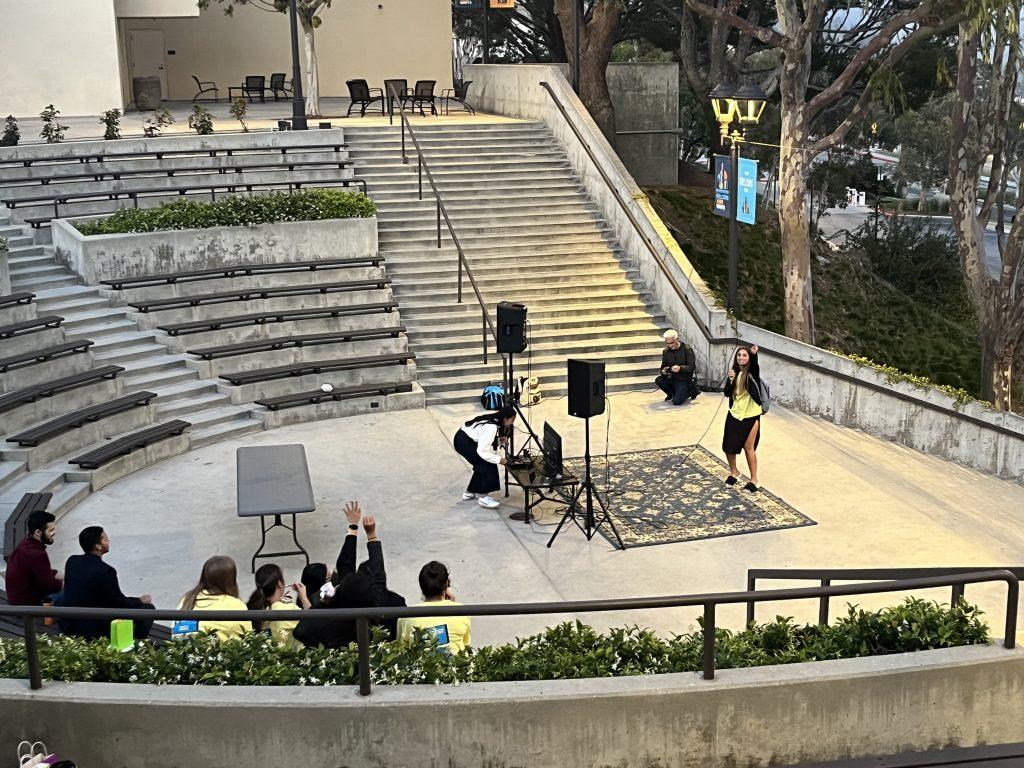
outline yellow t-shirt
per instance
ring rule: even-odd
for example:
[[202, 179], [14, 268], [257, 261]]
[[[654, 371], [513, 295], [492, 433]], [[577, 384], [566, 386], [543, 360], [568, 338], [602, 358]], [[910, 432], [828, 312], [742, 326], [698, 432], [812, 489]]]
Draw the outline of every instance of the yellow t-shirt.
[[[239, 637], [254, 630], [250, 621], [232, 622], [206, 621], [200, 621], [198, 627], [200, 632], [214, 632], [221, 641]], [[246, 604], [239, 599], [228, 595], [213, 595], [204, 591], [197, 597], [195, 610], [248, 610]], [[180, 610], [183, 606], [183, 600], [176, 606]]]
[[[402, 618], [398, 622], [398, 640], [405, 641], [412, 639], [414, 629], [426, 630], [437, 639], [438, 647], [453, 654], [462, 653], [470, 644], [470, 634], [471, 622], [469, 617], [459, 616]], [[421, 602], [413, 607], [428, 606], [457, 606], [462, 604], [448, 600]]]
[[730, 409], [729, 413], [737, 420], [742, 420], [759, 416], [763, 413], [761, 408], [750, 396], [746, 386], [746, 373], [740, 373], [736, 379], [733, 392], [733, 404]]
[[[264, 625], [264, 629], [269, 630], [271, 638], [280, 646], [295, 649], [303, 648], [302, 643], [293, 637], [293, 632], [298, 623], [298, 619], [294, 620], [285, 620], [268, 622]], [[278, 601], [271, 605], [270, 609], [276, 611], [301, 611], [297, 604]]]

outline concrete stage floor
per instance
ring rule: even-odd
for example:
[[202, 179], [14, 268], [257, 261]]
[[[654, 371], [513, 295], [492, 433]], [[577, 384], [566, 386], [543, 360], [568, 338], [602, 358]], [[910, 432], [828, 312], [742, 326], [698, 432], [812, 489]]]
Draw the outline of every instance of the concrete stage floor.
[[[353, 498], [378, 517], [391, 587], [416, 602], [418, 569], [431, 558], [448, 563], [457, 598], [465, 602], [522, 602], [743, 590], [748, 567], [832, 567], [987, 566], [1024, 565], [1024, 487], [776, 406], [763, 422], [761, 484], [819, 523], [815, 526], [616, 551], [601, 536], [588, 543], [576, 528], [565, 531], [550, 550], [544, 547], [552, 528], [509, 521], [523, 500], [516, 488], [501, 510], [491, 511], [459, 499], [470, 472], [450, 444], [459, 423], [479, 411], [467, 406], [387, 413], [298, 425], [209, 446], [136, 473], [95, 494], [62, 519], [51, 557], [57, 568], [77, 549], [77, 532], [88, 524], [103, 524], [113, 541], [107, 560], [117, 568], [126, 594], [152, 593], [158, 606], [172, 606], [197, 579], [202, 562], [213, 553], [229, 554], [238, 562], [243, 599], [253, 589], [248, 562], [259, 543], [258, 522], [235, 516], [235, 448], [244, 445], [305, 443], [318, 510], [299, 519], [299, 538], [315, 560], [334, 562], [345, 530], [342, 504]], [[674, 409], [652, 390], [611, 396], [611, 452], [692, 444], [707, 430], [702, 443], [719, 454], [725, 408], [716, 411], [722, 398], [706, 393], [694, 403]], [[637, 623], [667, 634], [694, 627], [698, 610], [683, 609], [584, 616], [597, 627]], [[534, 632], [558, 620], [554, 615], [475, 619], [473, 644], [496, 643]], [[566, 457], [583, 453], [583, 422], [567, 416], [564, 398], [534, 407], [531, 422], [537, 431], [548, 418], [563, 435]], [[1006, 587], [995, 585], [967, 588], [967, 597], [985, 608], [996, 636], [1001, 636]], [[806, 600], [760, 607], [759, 619], [781, 614], [814, 621], [817, 604]], [[606, 417], [592, 421], [594, 453], [604, 453]], [[743, 625], [743, 608], [723, 608], [721, 623], [736, 628]], [[279, 559], [289, 580], [300, 575], [301, 557]], [[883, 595], [856, 600], [865, 607], [894, 603], [901, 597]], [[269, 552], [288, 535], [278, 528]], [[926, 596], [948, 600], [947, 589]]]

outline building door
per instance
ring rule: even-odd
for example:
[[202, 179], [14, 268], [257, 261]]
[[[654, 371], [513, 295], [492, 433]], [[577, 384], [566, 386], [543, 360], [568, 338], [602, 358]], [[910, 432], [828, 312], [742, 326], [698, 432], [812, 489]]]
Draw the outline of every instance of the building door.
[[162, 30], [143, 29], [128, 31], [128, 46], [131, 77], [159, 77], [161, 82], [162, 99], [169, 99], [169, 95], [165, 63], [164, 35]]

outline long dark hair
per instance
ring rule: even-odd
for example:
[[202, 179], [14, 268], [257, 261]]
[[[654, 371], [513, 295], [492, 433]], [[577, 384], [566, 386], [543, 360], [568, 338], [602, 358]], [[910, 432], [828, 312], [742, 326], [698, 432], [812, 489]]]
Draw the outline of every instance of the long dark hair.
[[[731, 368], [738, 376], [745, 368], [749, 370], [750, 366], [750, 361], [753, 357], [753, 354], [749, 346], [741, 345], [735, 349]], [[748, 364], [745, 366], [741, 366], [738, 362], [738, 351], [745, 350], [748, 354]]]
[[303, 570], [300, 581], [306, 588], [308, 598], [313, 606], [320, 602], [320, 591], [328, 579], [328, 569], [325, 563], [309, 563]]
[[235, 562], [229, 556], [217, 555], [210, 558], [204, 563], [199, 581], [182, 599], [182, 610], [191, 610], [195, 608], [197, 600], [201, 593], [206, 592], [212, 595], [227, 595], [238, 598], [237, 573]]
[[507, 405], [496, 411], [490, 413], [482, 414], [464, 423], [467, 428], [478, 424], [485, 423], [494, 424], [498, 426], [498, 430], [492, 443], [492, 449], [496, 448], [498, 443], [498, 439], [501, 434], [502, 426], [502, 422], [507, 419], [515, 417], [517, 413], [515, 408], [511, 405]]
[[[265, 564], [256, 571], [255, 578], [256, 589], [249, 597], [247, 603], [248, 610], [265, 610], [271, 607], [270, 599], [284, 581], [283, 571], [277, 564]], [[252, 621], [254, 630], [258, 632], [262, 629], [262, 622]]]

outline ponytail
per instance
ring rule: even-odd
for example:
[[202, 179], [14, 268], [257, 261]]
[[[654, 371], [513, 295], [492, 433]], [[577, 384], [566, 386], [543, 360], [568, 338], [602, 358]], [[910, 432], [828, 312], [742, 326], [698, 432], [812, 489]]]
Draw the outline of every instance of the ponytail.
[[[277, 564], [267, 564], [260, 567], [255, 574], [256, 588], [247, 601], [247, 609], [252, 610], [265, 610], [271, 607], [270, 598], [284, 580], [283, 573]], [[262, 628], [262, 621], [252, 621], [254, 629], [258, 633]]]

